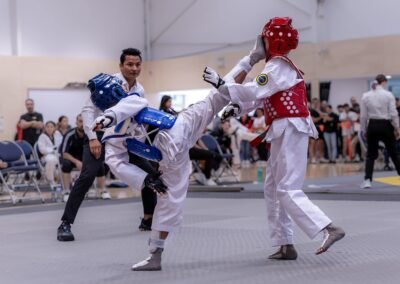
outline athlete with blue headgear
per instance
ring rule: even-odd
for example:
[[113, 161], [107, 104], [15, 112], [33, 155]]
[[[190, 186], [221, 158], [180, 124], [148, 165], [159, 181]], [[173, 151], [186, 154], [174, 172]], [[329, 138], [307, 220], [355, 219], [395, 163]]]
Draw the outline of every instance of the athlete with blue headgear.
[[[120, 145], [124, 146], [121, 151], [132, 151], [138, 154], [143, 153], [160, 153], [159, 169], [162, 173], [160, 179], [169, 188], [165, 194], [159, 195], [153, 218], [152, 230], [149, 242], [151, 256], [145, 260], [133, 265], [132, 270], [138, 271], [149, 270], [161, 270], [161, 256], [164, 249], [164, 244], [168, 234], [178, 228], [182, 221], [183, 203], [185, 199], [189, 183], [189, 176], [191, 172], [191, 162], [189, 158], [189, 150], [201, 136], [204, 130], [218, 112], [229, 103], [231, 97], [219, 93], [214, 88], [205, 99], [180, 112], [175, 122], [171, 119], [171, 124], [166, 123], [170, 120], [167, 115], [155, 114], [153, 110], [140, 108], [141, 98], [133, 96], [139, 102], [135, 104], [128, 104], [126, 99], [121, 99], [119, 103], [106, 110], [102, 116], [98, 117], [93, 125], [93, 129], [98, 130], [115, 125], [113, 134], [106, 131], [105, 137], [120, 136], [116, 138], [110, 138], [106, 144], [106, 162], [111, 166], [118, 167], [118, 160], [113, 160], [115, 156], [109, 154], [108, 146], [117, 147], [110, 144], [114, 139], [126, 139]], [[258, 39], [254, 49], [233, 68], [224, 79], [241, 83], [254, 64], [266, 57], [262, 41]], [[154, 144], [146, 148], [142, 143], [144, 126], [137, 123], [144, 122], [160, 126], [160, 130], [155, 137]], [[126, 170], [126, 182], [139, 174], [141, 170], [131, 164]], [[102, 89], [103, 92], [111, 89]], [[149, 155], [153, 158], [158, 156]]]

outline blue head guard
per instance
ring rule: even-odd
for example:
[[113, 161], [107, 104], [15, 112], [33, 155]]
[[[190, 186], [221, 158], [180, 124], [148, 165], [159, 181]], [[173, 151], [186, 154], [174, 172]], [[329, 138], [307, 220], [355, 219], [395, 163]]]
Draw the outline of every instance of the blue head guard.
[[122, 99], [130, 95], [125, 92], [122, 87], [122, 81], [116, 77], [103, 73], [101, 73], [89, 80], [88, 87], [91, 93], [91, 99], [94, 105], [98, 108], [103, 111], [115, 105]]

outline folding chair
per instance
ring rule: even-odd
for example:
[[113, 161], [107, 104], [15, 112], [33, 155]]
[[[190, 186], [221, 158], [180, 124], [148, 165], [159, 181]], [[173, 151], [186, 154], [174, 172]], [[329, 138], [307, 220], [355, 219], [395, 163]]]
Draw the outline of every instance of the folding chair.
[[240, 182], [239, 181], [232, 168], [230, 164], [229, 160], [233, 159], [234, 155], [232, 154], [227, 153], [223, 153], [220, 146], [215, 138], [216, 137], [210, 136], [212, 135], [205, 134], [200, 138], [201, 140], [210, 151], [213, 151], [217, 153], [221, 156], [222, 160], [221, 165], [222, 169], [223, 170], [218, 173], [216, 177], [216, 179], [217, 183], [227, 169], [235, 179], [236, 182]]
[[34, 154], [34, 152], [32, 146], [27, 141], [23, 140], [19, 141], [14, 142], [22, 149], [22, 150], [25, 156], [26, 161], [28, 164], [29, 165], [39, 165], [40, 162]]
[[[0, 141], [0, 159], [7, 163], [8, 167], [4, 169], [0, 169], [0, 178], [2, 182], [4, 187], [10, 196], [10, 198], [14, 205], [19, 201], [22, 201], [22, 199], [17, 197], [15, 193], [16, 190], [23, 187], [26, 188], [22, 196], [24, 198], [31, 185], [36, 190], [43, 204], [45, 201], [42, 195], [39, 187], [36, 180], [35, 175], [39, 169], [38, 165], [33, 164], [29, 165], [26, 158], [23, 150], [16, 143], [9, 141]], [[25, 183], [25, 173], [28, 177], [28, 179]]]

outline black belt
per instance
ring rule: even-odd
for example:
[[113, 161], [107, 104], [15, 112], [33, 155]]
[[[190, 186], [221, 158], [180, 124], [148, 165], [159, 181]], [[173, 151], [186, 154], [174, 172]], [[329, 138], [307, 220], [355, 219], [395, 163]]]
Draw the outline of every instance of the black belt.
[[391, 120], [389, 119], [369, 119], [370, 122], [391, 122]]

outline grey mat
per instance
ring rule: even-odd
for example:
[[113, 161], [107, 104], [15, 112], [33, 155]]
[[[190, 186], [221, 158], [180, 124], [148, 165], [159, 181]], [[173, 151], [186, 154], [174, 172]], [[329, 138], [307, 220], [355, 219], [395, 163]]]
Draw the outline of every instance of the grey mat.
[[267, 255], [274, 250], [269, 246], [264, 203], [263, 199], [224, 199], [190, 198], [186, 201], [184, 226], [172, 239], [165, 252], [163, 272], [131, 272], [130, 265], [147, 255], [147, 241], [149, 233], [137, 231], [137, 227], [142, 210], [140, 202], [117, 203], [100, 206], [85, 206], [80, 212], [76, 223], [73, 228], [77, 241], [69, 243], [56, 242], [56, 231], [63, 208], [55, 206], [57, 210], [1, 215], [0, 220], [1, 231], [0, 238], [0, 283], [151, 283], [186, 283], [297, 283], [397, 283], [400, 276], [400, 249], [398, 242], [400, 231], [400, 206], [395, 202], [316, 201], [318, 205], [333, 219], [347, 230], [348, 236], [324, 255], [313, 256], [320, 241], [311, 241], [295, 227], [295, 231], [299, 260], [290, 262], [267, 261]]

